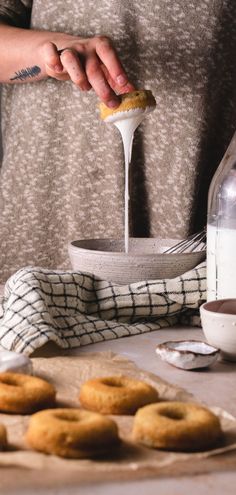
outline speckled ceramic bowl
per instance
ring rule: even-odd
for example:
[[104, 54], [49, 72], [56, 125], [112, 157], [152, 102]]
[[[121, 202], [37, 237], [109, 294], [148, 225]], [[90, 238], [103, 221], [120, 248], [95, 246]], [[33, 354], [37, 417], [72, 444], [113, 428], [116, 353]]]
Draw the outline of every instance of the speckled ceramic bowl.
[[222, 299], [208, 302], [202, 305], [200, 308], [201, 321], [204, 334], [209, 344], [221, 349], [222, 358], [231, 361], [236, 361], [236, 299]]
[[172, 239], [144, 238], [130, 238], [129, 243], [129, 254], [124, 253], [124, 240], [102, 239], [77, 240], [70, 243], [68, 248], [71, 264], [73, 269], [89, 272], [109, 281], [120, 284], [127, 284], [144, 280], [152, 280], [166, 278], [173, 278], [184, 273], [198, 265], [205, 257], [205, 251], [198, 251], [191, 253], [169, 254], [164, 254], [165, 250], [174, 245], [179, 241]]

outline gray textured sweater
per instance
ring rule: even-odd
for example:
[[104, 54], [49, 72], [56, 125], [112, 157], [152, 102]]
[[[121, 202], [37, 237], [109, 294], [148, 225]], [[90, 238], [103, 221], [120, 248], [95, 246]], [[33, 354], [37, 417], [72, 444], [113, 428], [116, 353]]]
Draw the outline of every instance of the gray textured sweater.
[[[126, 70], [136, 86], [151, 89], [157, 101], [157, 109], [147, 118], [136, 132], [131, 170], [132, 181], [131, 216], [131, 229], [134, 236], [158, 236], [181, 237], [205, 224], [207, 193], [210, 180], [234, 131], [236, 116], [236, 70], [235, 58], [236, 36], [236, 2], [224, 0], [147, 0], [143, 2], [135, 0], [50, 0], [0, 0], [0, 16], [13, 25], [44, 30], [62, 31], [83, 36], [106, 34], [113, 39]], [[67, 242], [72, 239], [95, 237], [124, 237], [124, 168], [122, 144], [118, 130], [99, 121], [96, 96], [93, 92], [82, 94], [71, 82], [60, 82], [49, 78], [43, 81], [18, 85], [4, 85], [2, 93], [2, 124], [4, 151], [0, 180], [0, 274], [3, 281], [15, 270], [25, 265], [34, 264], [46, 267], [70, 268], [67, 252]]]

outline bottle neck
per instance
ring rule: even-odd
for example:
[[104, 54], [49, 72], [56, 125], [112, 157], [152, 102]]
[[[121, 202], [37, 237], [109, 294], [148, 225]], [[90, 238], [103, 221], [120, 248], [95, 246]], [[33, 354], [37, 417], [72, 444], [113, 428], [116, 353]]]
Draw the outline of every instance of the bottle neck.
[[235, 217], [236, 219], [236, 131], [212, 179], [208, 195], [208, 223], [212, 223], [215, 218], [220, 216]]

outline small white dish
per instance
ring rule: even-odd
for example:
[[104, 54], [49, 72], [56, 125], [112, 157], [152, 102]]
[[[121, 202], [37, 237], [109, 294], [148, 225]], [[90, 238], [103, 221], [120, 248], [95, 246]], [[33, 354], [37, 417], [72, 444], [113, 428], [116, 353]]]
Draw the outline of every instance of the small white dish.
[[174, 366], [185, 370], [189, 370], [208, 367], [215, 362], [218, 357], [220, 350], [204, 342], [192, 340], [187, 340], [185, 341], [170, 341], [159, 344], [156, 348], [156, 353], [160, 356], [163, 361], [165, 361]]
[[33, 368], [32, 363], [29, 357], [12, 351], [2, 350], [0, 350], [0, 372], [11, 372], [27, 374], [33, 374]]

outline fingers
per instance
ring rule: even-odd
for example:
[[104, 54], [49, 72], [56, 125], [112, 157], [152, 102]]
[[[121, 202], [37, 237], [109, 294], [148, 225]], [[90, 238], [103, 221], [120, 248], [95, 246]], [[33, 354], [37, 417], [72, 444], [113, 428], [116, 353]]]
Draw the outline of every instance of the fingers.
[[42, 49], [43, 51], [44, 61], [49, 70], [55, 72], [59, 72], [59, 73], [63, 71], [63, 68], [57, 48], [55, 44], [51, 42], [47, 42], [43, 45]]
[[61, 61], [70, 78], [81, 90], [86, 91], [92, 87], [100, 99], [113, 109], [119, 105], [119, 98], [116, 96], [103, 71], [99, 59], [93, 51], [87, 52], [85, 59], [85, 69], [79, 58], [83, 55], [83, 53], [79, 53], [73, 49], [68, 48], [61, 51]]
[[103, 101], [109, 108], [114, 108], [118, 106], [120, 101], [118, 97], [115, 94], [108, 82], [102, 69], [101, 64], [96, 54], [92, 53], [88, 58], [86, 62], [86, 71], [88, 79], [91, 85], [102, 102]]
[[64, 68], [68, 74], [73, 83], [80, 87], [81, 91], [87, 91], [92, 88], [85, 72], [81, 62], [80, 63], [79, 54], [71, 48], [67, 48], [62, 51], [61, 56], [61, 61]]
[[125, 86], [121, 88], [111, 77], [109, 73], [107, 68], [103, 65], [105, 64], [101, 64], [101, 68], [108, 83], [113, 90], [117, 95], [130, 92], [135, 90], [135, 87], [130, 83], [129, 83]]
[[47, 74], [52, 77], [59, 80], [70, 80], [83, 91], [87, 91], [93, 88], [97, 95], [108, 107], [115, 108], [119, 105], [120, 100], [118, 96], [120, 94], [132, 91], [135, 89], [133, 85], [129, 80], [115, 51], [109, 39], [102, 36], [78, 41], [73, 41], [73, 45], [58, 50], [56, 45], [51, 42], [46, 42], [42, 48], [42, 52]]
[[134, 86], [130, 82], [127, 75], [124, 70], [121, 63], [109, 38], [103, 36], [95, 38], [96, 43], [95, 48], [98, 56], [106, 68], [108, 72], [107, 79], [114, 89], [116, 91], [119, 93], [129, 92], [135, 90]]

